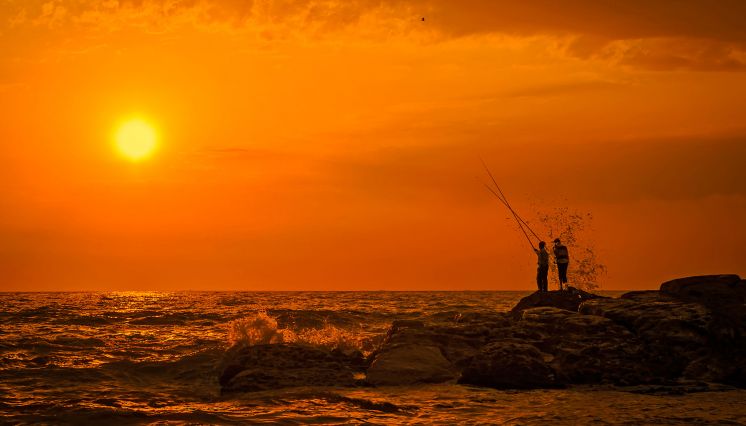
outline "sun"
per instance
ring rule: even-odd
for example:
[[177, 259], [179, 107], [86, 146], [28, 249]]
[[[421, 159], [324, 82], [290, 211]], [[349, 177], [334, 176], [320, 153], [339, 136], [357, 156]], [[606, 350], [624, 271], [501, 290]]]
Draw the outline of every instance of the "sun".
[[157, 134], [153, 126], [141, 119], [131, 119], [121, 124], [115, 134], [115, 141], [116, 147], [120, 154], [132, 161], [139, 161], [151, 156], [157, 146]]

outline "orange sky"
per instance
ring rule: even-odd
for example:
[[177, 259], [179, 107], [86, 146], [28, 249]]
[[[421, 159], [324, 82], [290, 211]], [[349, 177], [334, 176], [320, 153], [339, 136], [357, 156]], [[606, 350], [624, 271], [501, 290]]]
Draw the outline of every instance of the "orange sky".
[[[301, 0], [227, 1], [207, 0], [71, 1], [3, 0], [0, 9], [0, 290], [205, 290], [534, 289], [535, 258], [512, 223], [478, 181], [484, 178], [478, 156], [483, 156], [517, 208], [531, 221], [536, 207], [568, 206], [595, 215], [593, 239], [610, 272], [601, 283], [605, 289], [655, 288], [664, 279], [701, 273], [746, 273], [746, 25], [746, 1], [709, 1], [481, 0]], [[112, 135], [119, 122], [135, 115], [145, 117], [160, 133], [160, 147], [151, 159], [133, 164], [113, 150]]]

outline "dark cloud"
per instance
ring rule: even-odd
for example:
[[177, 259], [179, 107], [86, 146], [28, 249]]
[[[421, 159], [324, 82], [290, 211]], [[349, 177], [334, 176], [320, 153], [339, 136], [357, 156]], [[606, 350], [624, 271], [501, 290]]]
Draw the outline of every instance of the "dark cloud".
[[[625, 1], [595, 0], [460, 0], [413, 0], [407, 1], [385, 0], [241, 0], [187, 0], [176, 2], [164, 0], [125, 0], [117, 2], [101, 2], [85, 0], [16, 1], [7, 6], [5, 23], [24, 21], [56, 27], [67, 21], [107, 28], [125, 23], [140, 25], [146, 22], [159, 28], [168, 27], [169, 19], [188, 24], [226, 25], [231, 28], [260, 27], [260, 33], [269, 38], [282, 37], [284, 32], [308, 32], [318, 35], [353, 29], [362, 24], [375, 27], [372, 33], [387, 36], [394, 34], [405, 35], [424, 30], [449, 38], [491, 33], [524, 36], [542, 35], [574, 38], [566, 53], [577, 57], [611, 59], [630, 66], [654, 70], [743, 71], [746, 67], [746, 1], [738, 0], [705, 1], [701, 0], [629, 0]], [[632, 41], [625, 46], [613, 45], [617, 41]], [[420, 16], [428, 17], [423, 25], [419, 20]], [[371, 35], [371, 27], [362, 32]], [[261, 26], [272, 27], [262, 31]]]
[[[572, 0], [560, 2], [549, 0], [510, 1], [506, 0], [464, 0], [459, 2], [433, 1], [434, 24], [445, 33], [458, 36], [485, 33], [503, 33], [519, 35], [567, 35], [576, 37], [568, 49], [568, 53], [577, 57], [611, 59], [630, 66], [653, 70], [746, 71], [746, 25], [742, 25], [746, 12], [746, 2], [730, 0], [719, 1], [677, 0], [644, 1], [634, 0], [620, 2], [587, 0]], [[619, 41], [633, 41], [626, 44], [613, 44]]]
[[742, 42], [746, 41], [746, 28], [743, 24], [743, 18], [746, 14], [746, 2], [735, 0], [710, 1], [692, 0], [660, 0], [656, 1], [636, 0], [623, 1], [571, 0], [566, 1], [538, 0], [511, 1], [507, 0], [464, 0], [457, 2], [443, 0], [431, 2], [440, 15], [436, 20], [441, 21], [444, 30], [457, 34], [468, 34], [480, 32], [510, 32], [522, 34], [551, 33], [563, 32], [573, 34], [588, 35], [610, 40], [667, 37], [702, 38]]

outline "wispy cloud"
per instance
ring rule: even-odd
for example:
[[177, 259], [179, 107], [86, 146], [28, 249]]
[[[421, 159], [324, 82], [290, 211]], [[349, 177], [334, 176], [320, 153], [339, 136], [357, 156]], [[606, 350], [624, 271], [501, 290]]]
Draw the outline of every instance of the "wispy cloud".
[[310, 37], [352, 37], [383, 41], [401, 37], [429, 42], [483, 34], [504, 34], [522, 36], [546, 35], [573, 39], [565, 53], [574, 57], [599, 59], [634, 67], [656, 70], [743, 71], [746, 53], [746, 27], [742, 24], [746, 11], [746, 2], [736, 0], [706, 1], [697, 0], [657, 1], [630, 0], [623, 2], [525, 0], [520, 2], [505, 0], [413, 0], [409, 1], [377, 0], [258, 0], [250, 1], [228, 0], [110, 0], [101, 2], [89, 0], [12, 0], [6, 5], [3, 28], [15, 28], [23, 24], [51, 28], [69, 25], [109, 31], [136, 29], [152, 32], [167, 32], [175, 28], [190, 27], [206, 31], [227, 31], [252, 35], [266, 41]]

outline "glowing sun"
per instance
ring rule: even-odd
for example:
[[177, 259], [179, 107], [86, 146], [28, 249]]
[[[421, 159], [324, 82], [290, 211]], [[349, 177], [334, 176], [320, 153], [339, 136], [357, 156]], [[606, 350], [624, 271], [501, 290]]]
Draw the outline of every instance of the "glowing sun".
[[133, 161], [138, 161], [146, 158], [150, 156], [156, 148], [157, 144], [157, 134], [154, 128], [148, 123], [140, 119], [133, 119], [123, 123], [117, 130], [115, 136], [115, 141], [118, 151], [125, 157]]

